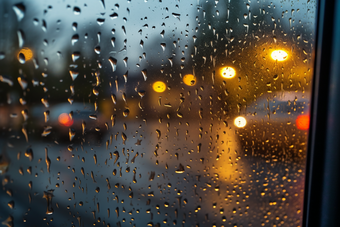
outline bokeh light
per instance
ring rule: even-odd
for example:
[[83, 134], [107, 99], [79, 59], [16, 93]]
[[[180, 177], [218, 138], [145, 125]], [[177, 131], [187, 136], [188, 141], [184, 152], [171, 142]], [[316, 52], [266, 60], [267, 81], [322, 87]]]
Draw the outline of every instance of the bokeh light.
[[310, 119], [309, 115], [301, 115], [297, 117], [296, 122], [296, 127], [300, 130], [307, 130], [309, 129], [309, 125]]
[[165, 91], [166, 89], [166, 84], [164, 82], [160, 81], [156, 81], [153, 85], [153, 90], [159, 93], [161, 93]]
[[72, 119], [71, 118], [67, 113], [63, 113], [59, 115], [58, 120], [60, 124], [68, 127], [73, 125], [74, 120]]
[[33, 52], [31, 51], [32, 50], [26, 47], [25, 47], [23, 48], [19, 51], [17, 55], [17, 59], [20, 60], [19, 54], [20, 56], [20, 54], [24, 55], [25, 59], [25, 61], [27, 61], [31, 59], [32, 59], [33, 55]]
[[271, 55], [272, 59], [276, 61], [284, 61], [288, 58], [288, 54], [285, 51], [281, 50], [276, 50], [272, 52]]
[[195, 76], [191, 74], [186, 74], [183, 78], [184, 85], [185, 84], [189, 86], [193, 86], [195, 85], [197, 80]]
[[230, 67], [224, 67], [224, 69], [223, 67], [221, 71], [221, 75], [224, 79], [225, 78], [229, 79], [234, 77], [236, 74], [236, 72], [234, 68]]
[[247, 122], [245, 118], [240, 116], [236, 118], [235, 117], [234, 124], [235, 126], [239, 128], [245, 127]]

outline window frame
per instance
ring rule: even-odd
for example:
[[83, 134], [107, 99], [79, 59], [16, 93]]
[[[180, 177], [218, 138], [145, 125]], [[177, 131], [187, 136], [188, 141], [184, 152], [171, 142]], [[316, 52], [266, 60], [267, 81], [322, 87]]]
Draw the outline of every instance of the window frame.
[[339, 222], [337, 207], [340, 201], [339, 191], [340, 187], [340, 169], [338, 162], [340, 159], [340, 139], [338, 138], [340, 134], [340, 120], [338, 117], [340, 109], [340, 82], [339, 78], [340, 74], [340, 45], [338, 41], [340, 36], [340, 19], [340, 14], [335, 12], [340, 11], [340, 2], [335, 0], [319, 0], [317, 8], [316, 38], [315, 47], [314, 72], [311, 105], [311, 115], [306, 172], [305, 193], [303, 219], [303, 226], [337, 226]]

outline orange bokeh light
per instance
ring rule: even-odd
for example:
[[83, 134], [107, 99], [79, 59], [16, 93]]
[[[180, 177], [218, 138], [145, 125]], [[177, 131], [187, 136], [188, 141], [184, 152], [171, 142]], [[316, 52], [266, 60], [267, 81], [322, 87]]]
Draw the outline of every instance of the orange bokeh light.
[[59, 115], [58, 120], [60, 124], [68, 127], [72, 125], [74, 121], [67, 113], [63, 113]]
[[296, 121], [296, 125], [299, 130], [307, 130], [309, 129], [309, 125], [310, 119], [309, 115], [301, 115], [297, 117]]

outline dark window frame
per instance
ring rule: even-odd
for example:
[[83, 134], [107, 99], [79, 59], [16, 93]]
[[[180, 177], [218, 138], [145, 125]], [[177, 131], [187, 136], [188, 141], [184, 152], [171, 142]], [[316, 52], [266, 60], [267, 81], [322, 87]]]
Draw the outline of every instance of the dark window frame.
[[340, 199], [339, 191], [340, 187], [340, 150], [340, 121], [339, 117], [340, 111], [340, 28], [340, 13], [340, 1], [336, 0], [319, 0], [317, 10], [316, 39], [313, 87], [311, 106], [311, 116], [306, 173], [305, 196], [303, 219], [303, 226], [339, 226], [338, 208]]

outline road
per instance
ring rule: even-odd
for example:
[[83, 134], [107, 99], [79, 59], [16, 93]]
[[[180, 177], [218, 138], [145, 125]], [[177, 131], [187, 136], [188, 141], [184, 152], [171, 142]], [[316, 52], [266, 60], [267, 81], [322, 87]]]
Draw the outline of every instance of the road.
[[[7, 146], [6, 151], [10, 160], [8, 172], [1, 176], [4, 189], [0, 191], [1, 207], [1, 221], [5, 220], [9, 215], [13, 216], [15, 226], [21, 226], [24, 219], [28, 226], [42, 226], [48, 223], [52, 226], [89, 226], [89, 222], [98, 225], [103, 222], [112, 226], [174, 226], [211, 226], [216, 225], [259, 226], [266, 222], [283, 226], [290, 224], [298, 225], [301, 221], [304, 179], [304, 164], [291, 162], [275, 162], [246, 154], [241, 149], [234, 128], [217, 121], [211, 127], [211, 122], [194, 120], [190, 121], [174, 120], [167, 122], [137, 120], [127, 122], [117, 121], [114, 127], [105, 132], [101, 143], [88, 141], [83, 144], [72, 144], [73, 151], [68, 143], [45, 143], [40, 140], [26, 142], [23, 136], [6, 140], [12, 147]], [[48, 206], [44, 194], [53, 189], [52, 203]], [[34, 152], [32, 161], [24, 154], [29, 147]], [[46, 151], [51, 164], [48, 172], [46, 161]], [[14, 201], [14, 209], [9, 208], [7, 203]], [[53, 209], [53, 214], [46, 214], [48, 207]], [[125, 145], [121, 133], [126, 135]], [[12, 192], [12, 197], [7, 194], [8, 189]], [[4, 179], [8, 179], [8, 183], [4, 185]], [[125, 122], [126, 130], [122, 127]]]

